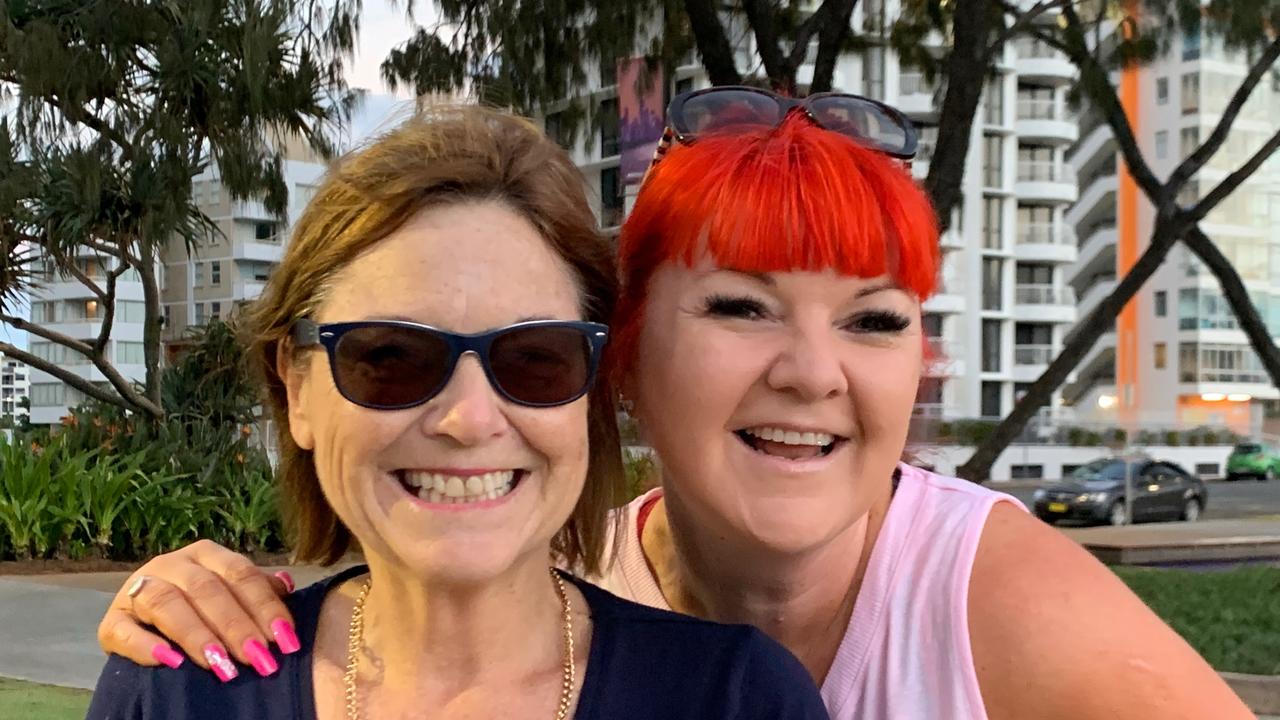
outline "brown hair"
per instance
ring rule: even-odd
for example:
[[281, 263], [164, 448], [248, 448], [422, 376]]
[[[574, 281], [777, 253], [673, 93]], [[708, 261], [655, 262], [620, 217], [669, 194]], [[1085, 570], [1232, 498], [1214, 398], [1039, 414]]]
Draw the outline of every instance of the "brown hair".
[[[421, 209], [444, 204], [490, 200], [502, 202], [524, 216], [574, 271], [582, 296], [585, 319], [607, 323], [615, 306], [616, 278], [612, 249], [599, 232], [585, 194], [583, 179], [565, 152], [526, 120], [492, 109], [473, 106], [433, 106], [336, 163], [302, 214], [280, 265], [275, 269], [260, 299], [248, 309], [243, 325], [250, 358], [264, 380], [277, 425], [283, 510], [294, 540], [296, 559], [331, 564], [346, 554], [354, 539], [322, 495], [311, 453], [295, 445], [289, 427], [285, 385], [275, 362], [295, 321], [316, 311], [331, 277], [363, 251], [385, 238]], [[624, 483], [613, 384], [602, 374], [589, 396], [589, 459], [586, 485], [568, 522], [553, 542], [553, 550], [567, 562], [589, 574], [600, 571], [610, 510], [619, 504]]]

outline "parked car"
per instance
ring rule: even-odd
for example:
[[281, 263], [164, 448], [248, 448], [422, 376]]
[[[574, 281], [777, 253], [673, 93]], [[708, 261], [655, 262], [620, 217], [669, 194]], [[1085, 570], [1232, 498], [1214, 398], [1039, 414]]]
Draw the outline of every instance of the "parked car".
[[[1134, 522], [1161, 520], [1199, 520], [1207, 504], [1208, 494], [1204, 482], [1172, 462], [1158, 461], [1147, 457], [1100, 458], [1075, 470], [1070, 477], [1037, 490], [1034, 495], [1034, 513], [1041, 519], [1052, 524], [1064, 520], [1075, 520], [1098, 524], [1122, 525]], [[1132, 494], [1132, 519], [1127, 512], [1124, 491], [1127, 474], [1131, 480]]]
[[1226, 467], [1226, 481], [1234, 481], [1244, 477], [1252, 477], [1260, 481], [1270, 481], [1280, 474], [1280, 450], [1267, 444], [1258, 442], [1245, 442], [1236, 445], [1228, 457]]

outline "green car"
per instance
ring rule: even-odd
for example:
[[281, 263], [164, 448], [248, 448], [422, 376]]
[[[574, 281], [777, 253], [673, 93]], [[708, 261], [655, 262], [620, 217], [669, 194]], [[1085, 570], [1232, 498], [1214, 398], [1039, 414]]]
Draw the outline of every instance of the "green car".
[[1262, 443], [1249, 442], [1236, 445], [1228, 458], [1226, 468], [1226, 480], [1233, 481], [1245, 476], [1251, 476], [1261, 481], [1269, 481], [1276, 477], [1280, 470], [1280, 453], [1273, 447]]

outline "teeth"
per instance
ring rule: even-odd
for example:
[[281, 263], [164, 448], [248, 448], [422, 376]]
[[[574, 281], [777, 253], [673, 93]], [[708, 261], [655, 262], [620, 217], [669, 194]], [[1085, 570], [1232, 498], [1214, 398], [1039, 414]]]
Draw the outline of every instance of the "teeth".
[[461, 476], [453, 476], [427, 472], [406, 470], [399, 473], [401, 481], [421, 499], [429, 503], [450, 504], [477, 502], [500, 498], [511, 491], [515, 476], [515, 471], [498, 471], [481, 475]]
[[747, 434], [764, 440], [791, 445], [802, 445], [822, 447], [829, 445], [835, 441], [836, 437], [830, 433], [812, 432], [803, 432], [789, 431], [777, 428], [765, 427], [758, 427], [744, 430]]

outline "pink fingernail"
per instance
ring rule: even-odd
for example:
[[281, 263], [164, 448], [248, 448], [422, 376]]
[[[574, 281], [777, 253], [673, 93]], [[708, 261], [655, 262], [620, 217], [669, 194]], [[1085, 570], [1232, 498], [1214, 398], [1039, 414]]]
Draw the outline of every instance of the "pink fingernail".
[[215, 674], [222, 682], [226, 683], [238, 677], [238, 671], [225, 649], [220, 644], [210, 643], [202, 648], [204, 656]]
[[273, 574], [283, 582], [286, 587], [286, 591], [291, 594], [295, 589], [295, 584], [290, 574], [286, 571], [279, 571]]
[[261, 642], [255, 639], [248, 639], [243, 646], [243, 651], [249, 658], [256, 671], [263, 677], [269, 676], [278, 671], [279, 667], [273, 656]]
[[167, 645], [158, 642], [151, 650], [152, 657], [163, 664], [173, 669], [177, 669], [184, 662], [184, 657]]
[[283, 619], [277, 619], [271, 623], [271, 628], [277, 644], [283, 654], [289, 654], [295, 653], [301, 649], [300, 643], [298, 639], [291, 623]]

